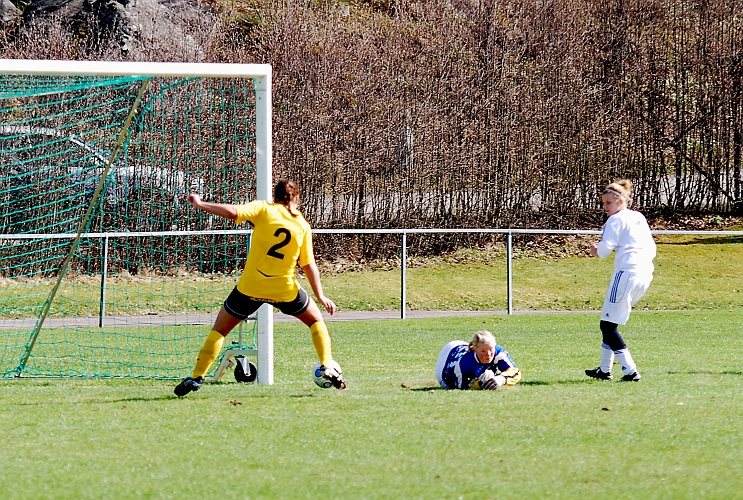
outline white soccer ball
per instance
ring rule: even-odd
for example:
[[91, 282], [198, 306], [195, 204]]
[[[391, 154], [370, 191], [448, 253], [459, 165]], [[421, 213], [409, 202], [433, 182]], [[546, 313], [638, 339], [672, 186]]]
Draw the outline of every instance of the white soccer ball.
[[[323, 377], [325, 371], [320, 362], [318, 361], [315, 365], [312, 372], [312, 377], [316, 385], [322, 388], [328, 388], [332, 387], [332, 383], [327, 379]], [[342, 370], [339, 364], [333, 359], [330, 364], [331, 367], [336, 369], [339, 374], [342, 374]]]

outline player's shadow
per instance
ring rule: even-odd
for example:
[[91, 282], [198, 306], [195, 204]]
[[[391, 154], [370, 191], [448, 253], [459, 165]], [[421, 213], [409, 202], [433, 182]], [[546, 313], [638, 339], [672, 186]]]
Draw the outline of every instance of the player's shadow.
[[[535, 380], [523, 381], [523, 380], [513, 387], [526, 386], [546, 386], [569, 385], [579, 385], [587, 383], [593, 383], [597, 381], [589, 378], [587, 379], [579, 379], [557, 380], [551, 381]], [[404, 386], [403, 389], [420, 392], [427, 392], [443, 390], [446, 390], [439, 386], [409, 387]]]
[[517, 385], [540, 386], [546, 386], [569, 385], [581, 385], [587, 383], [592, 383], [596, 381], [590, 378], [584, 379], [575, 379], [553, 380], [546, 381], [542, 380], [522, 381]]
[[552, 380], [523, 380], [515, 387], [522, 386], [558, 386], [567, 385], [565, 386], [580, 385], [606, 382], [608, 381], [598, 381], [597, 379], [587, 378]]
[[670, 375], [730, 375], [739, 376], [743, 375], [743, 371], [723, 370], [722, 371], [716, 370], [689, 370], [687, 371], [668, 371], [667, 373]]
[[122, 398], [111, 400], [103, 400], [99, 403], [118, 403], [147, 402], [164, 401], [174, 399], [183, 399], [185, 398], [180, 398], [174, 394], [164, 394], [156, 396], [148, 397], [138, 397]]
[[673, 245], [686, 246], [694, 244], [712, 245], [727, 244], [734, 244], [743, 243], [743, 236], [709, 236], [703, 237], [693, 238], [687, 241], [663, 241], [663, 244], [673, 246]]

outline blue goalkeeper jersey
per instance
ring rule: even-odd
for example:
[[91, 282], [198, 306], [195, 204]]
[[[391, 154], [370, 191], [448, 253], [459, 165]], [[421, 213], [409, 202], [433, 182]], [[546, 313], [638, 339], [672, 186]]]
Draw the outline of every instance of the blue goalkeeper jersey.
[[501, 345], [496, 345], [495, 350], [495, 355], [492, 362], [486, 364], [480, 363], [474, 351], [470, 351], [467, 343], [462, 340], [462, 344], [454, 346], [450, 351], [443, 369], [442, 375], [442, 379], [445, 385], [450, 389], [469, 389], [477, 378], [486, 370], [495, 367], [498, 373], [515, 366], [515, 364], [506, 350]]

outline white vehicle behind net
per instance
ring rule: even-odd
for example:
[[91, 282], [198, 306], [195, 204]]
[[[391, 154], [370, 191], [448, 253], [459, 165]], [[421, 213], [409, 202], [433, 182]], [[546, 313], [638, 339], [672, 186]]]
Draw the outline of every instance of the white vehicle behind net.
[[[59, 179], [59, 185], [67, 184], [67, 188], [75, 192], [84, 191], [87, 199], [92, 198], [95, 188], [109, 161], [110, 155], [107, 151], [87, 141], [83, 137], [53, 128], [10, 125], [1, 125], [0, 138], [5, 152], [0, 159], [2, 170], [0, 181], [10, 183], [23, 199], [22, 193], [39, 179], [31, 177], [33, 171], [37, 177], [40, 171], [47, 179]], [[109, 207], [119, 206], [128, 202], [150, 202], [154, 199], [175, 205], [185, 203], [187, 195], [193, 191], [204, 193], [204, 179], [197, 176], [188, 176], [181, 170], [137, 164], [126, 164], [118, 157], [110, 169], [101, 201]]]

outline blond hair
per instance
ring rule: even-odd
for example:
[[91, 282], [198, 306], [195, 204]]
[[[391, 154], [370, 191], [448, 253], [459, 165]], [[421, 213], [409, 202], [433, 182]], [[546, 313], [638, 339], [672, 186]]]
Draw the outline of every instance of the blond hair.
[[490, 332], [486, 330], [480, 330], [475, 333], [473, 337], [468, 346], [469, 350], [473, 350], [477, 348], [481, 344], [486, 343], [492, 343], [493, 346], [495, 346], [496, 342], [494, 335]]
[[629, 206], [632, 200], [632, 182], [627, 179], [621, 179], [613, 182], [608, 185], [604, 190], [603, 194], [610, 194], [618, 198], [624, 198]]

